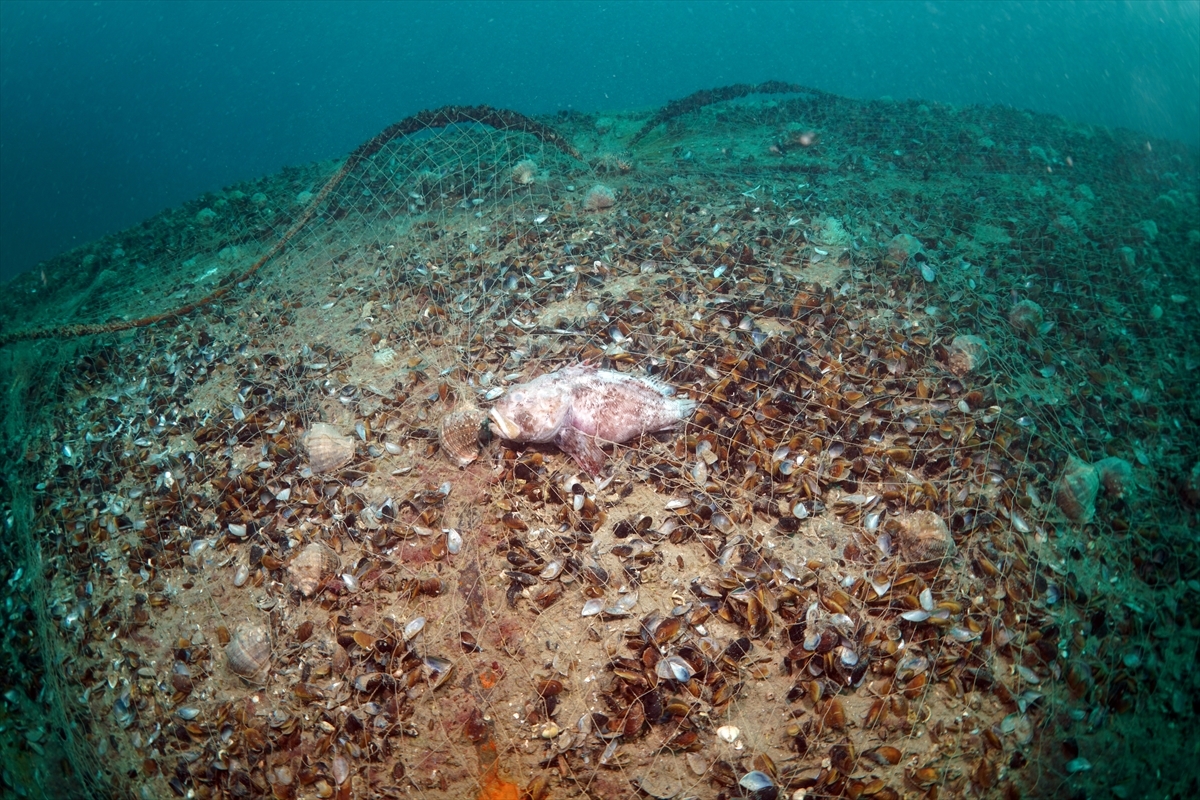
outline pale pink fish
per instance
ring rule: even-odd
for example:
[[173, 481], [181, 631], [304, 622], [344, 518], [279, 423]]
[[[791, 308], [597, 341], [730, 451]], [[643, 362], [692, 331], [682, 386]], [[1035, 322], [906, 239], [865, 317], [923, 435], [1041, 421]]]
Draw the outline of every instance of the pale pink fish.
[[517, 442], [552, 443], [570, 456], [593, 477], [599, 474], [605, 463], [605, 455], [600, 445], [625, 442], [646, 433], [667, 430], [690, 416], [696, 406], [695, 401], [674, 398], [670, 387], [651, 378], [634, 376], [584, 365], [572, 365], [514, 387], [494, 405], [489, 414], [495, 430], [502, 438]]

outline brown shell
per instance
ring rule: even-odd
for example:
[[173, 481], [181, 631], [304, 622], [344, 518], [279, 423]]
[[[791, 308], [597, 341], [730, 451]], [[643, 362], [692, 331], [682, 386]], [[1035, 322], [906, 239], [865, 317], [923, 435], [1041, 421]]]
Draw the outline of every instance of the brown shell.
[[303, 443], [307, 451], [311, 468], [314, 473], [325, 473], [342, 467], [353, 459], [355, 452], [354, 440], [342, 434], [335, 426], [325, 423], [314, 423], [303, 436]]
[[1055, 488], [1055, 501], [1059, 508], [1071, 521], [1083, 524], [1090, 522], [1094, 516], [1096, 499], [1100, 483], [1100, 475], [1095, 466], [1070, 455]]
[[245, 623], [237, 628], [225, 650], [228, 666], [231, 671], [243, 677], [252, 677], [264, 671], [270, 663], [271, 645], [269, 633], [262, 625], [255, 623]]
[[968, 334], [956, 336], [948, 347], [948, 366], [951, 372], [960, 376], [970, 373], [980, 365], [986, 353], [986, 344], [983, 339], [977, 336]]
[[900, 520], [899, 547], [904, 558], [910, 562], [920, 562], [939, 561], [952, 553], [954, 549], [954, 543], [945, 521], [937, 513], [926, 510], [920, 510], [907, 515]]
[[459, 466], [465, 466], [477, 459], [480, 453], [480, 437], [486, 417], [485, 412], [472, 406], [463, 406], [451, 411], [442, 418], [439, 427], [439, 442], [442, 451], [451, 462]]
[[316, 542], [311, 542], [299, 552], [288, 567], [288, 574], [293, 586], [307, 597], [311, 597], [318, 591], [325, 580], [337, 572], [340, 566], [340, 558], [329, 546]]

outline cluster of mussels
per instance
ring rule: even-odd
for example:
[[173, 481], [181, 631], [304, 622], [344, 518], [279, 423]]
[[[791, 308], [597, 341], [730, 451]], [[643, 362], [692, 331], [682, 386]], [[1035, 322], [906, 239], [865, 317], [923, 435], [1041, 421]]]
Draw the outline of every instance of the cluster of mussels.
[[[309, 311], [294, 304], [288, 322], [239, 347], [219, 316], [203, 317], [217, 335], [181, 324], [81, 358], [66, 391], [72, 414], [39, 498], [40, 523], [55, 554], [55, 616], [74, 652], [66, 669], [96, 715], [128, 733], [116, 745], [145, 787], [159, 779], [179, 796], [351, 797], [362, 786], [379, 796], [456, 796], [475, 776], [505, 767], [534, 796], [561, 790], [606, 797], [740, 794], [763, 799], [808, 789], [829, 796], [896, 798], [902, 791], [1011, 793], [1046, 714], [1046, 685], [1063, 677], [1076, 697], [1098, 696], [1119, 711], [1137, 684], [1096, 675], [1085, 662], [1063, 663], [1055, 604], [1088, 600], [1068, 570], [1052, 570], [1040, 550], [1055, 532], [1049, 482], [1056, 456], [1020, 419], [1007, 412], [953, 325], [914, 310], [915, 276], [886, 263], [864, 265], [842, 252], [836, 289], [799, 279], [822, 249], [766, 213], [739, 207], [716, 224], [691, 205], [665, 223], [624, 215], [579, 247], [563, 214], [508, 239], [508, 259], [472, 298], [452, 288], [478, 271], [463, 261], [436, 264], [446, 280], [433, 284], [387, 256], [361, 262], [368, 306], [394, 309], [395, 324], [351, 322], [371, 367], [355, 367], [352, 348], [295, 341]], [[480, 407], [523, 379], [578, 360], [657, 377], [700, 405], [681, 428], [615, 447], [608, 476], [586, 483], [552, 447], [489, 443]], [[531, 641], [552, 616], [579, 638], [576, 656], [545, 655]], [[471, 745], [492, 755], [464, 766]], [[756, 724], [729, 720], [752, 707]]]

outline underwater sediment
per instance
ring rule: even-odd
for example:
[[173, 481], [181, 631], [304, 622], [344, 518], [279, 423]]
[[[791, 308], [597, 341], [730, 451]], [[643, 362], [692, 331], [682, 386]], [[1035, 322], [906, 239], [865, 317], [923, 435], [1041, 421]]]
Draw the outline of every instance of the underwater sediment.
[[[1194, 671], [1198, 603], [1197, 274], [1200, 246], [1196, 153], [1167, 142], [1009, 109], [850, 100], [784, 83], [701, 92], [655, 113], [566, 114], [534, 121], [499, 109], [447, 107], [401, 121], [340, 162], [308, 165], [212, 194], [59, 257], [0, 297], [5, 423], [5, 585], [17, 634], [8, 640], [4, 786], [19, 795], [182, 797], [1050, 797], [1094, 794], [1188, 796], [1198, 687]], [[637, 433], [587, 441], [523, 435], [500, 410], [529, 382], [583, 363], [654, 391], [679, 412]], [[77, 771], [69, 787], [48, 776], [61, 758]]]

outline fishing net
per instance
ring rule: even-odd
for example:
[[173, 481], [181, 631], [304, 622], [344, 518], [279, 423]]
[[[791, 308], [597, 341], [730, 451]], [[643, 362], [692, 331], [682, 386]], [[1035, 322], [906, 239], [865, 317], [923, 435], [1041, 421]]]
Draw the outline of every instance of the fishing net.
[[[1046, 796], [1117, 786], [1128, 795], [1195, 791], [1184, 731], [1196, 721], [1197, 541], [1196, 268], [1200, 252], [1196, 154], [1172, 143], [1009, 109], [847, 99], [787, 83], [702, 91], [653, 113], [567, 114], [536, 120], [488, 107], [445, 107], [391, 126], [341, 162], [309, 165], [227, 188], [62, 256], [15, 280], [0, 300], [5, 427], [5, 583], [17, 635], [7, 642], [6, 788], [29, 796], [500, 798]], [[481, 419], [515, 385], [578, 362], [666, 384], [699, 405], [676, 429], [611, 444], [596, 479], [553, 446], [506, 442]]]

